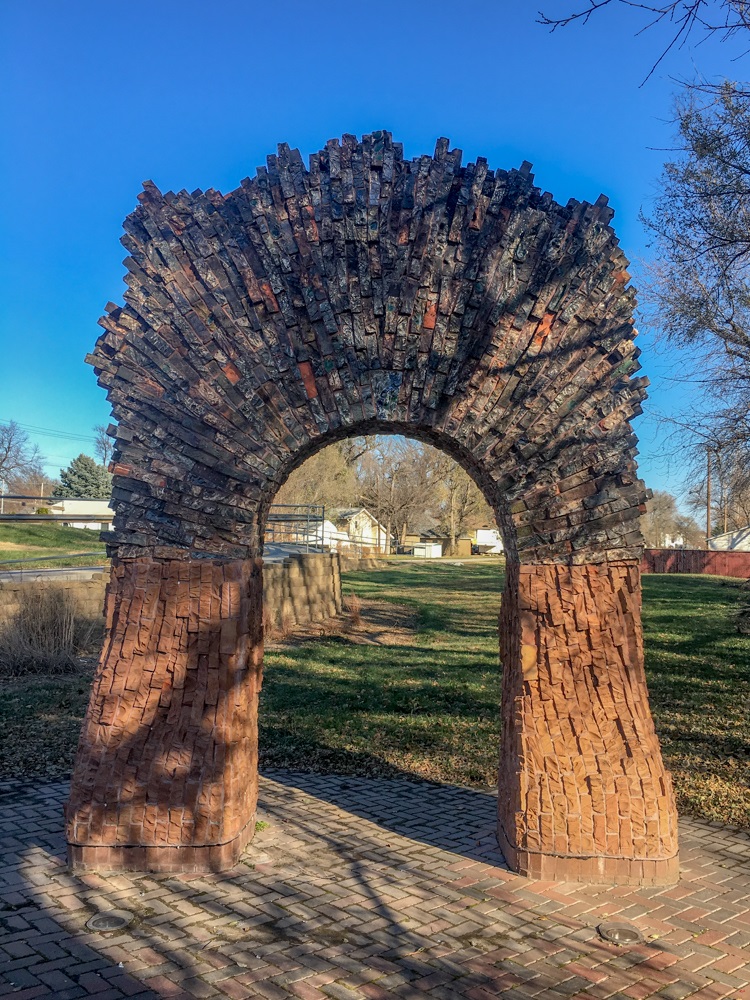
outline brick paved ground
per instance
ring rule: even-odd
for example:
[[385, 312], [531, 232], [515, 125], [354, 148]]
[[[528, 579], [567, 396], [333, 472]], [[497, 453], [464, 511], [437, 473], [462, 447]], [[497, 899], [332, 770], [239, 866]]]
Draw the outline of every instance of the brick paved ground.
[[[678, 887], [637, 889], [534, 882], [509, 874], [494, 844], [495, 797], [471, 790], [400, 781], [332, 777], [268, 771], [261, 783], [261, 818], [266, 824], [233, 872], [206, 876], [71, 876], [65, 866], [61, 807], [68, 788], [63, 784], [29, 787], [17, 782], [0, 786], [0, 996], [153, 1000], [157, 998], [292, 997], [308, 1000], [411, 998], [619, 998], [750, 998], [750, 836], [709, 824], [682, 820], [682, 879]], [[624, 950], [600, 941], [594, 929], [603, 917], [633, 920], [646, 935], [646, 944]], [[93, 912], [109, 907], [135, 911], [138, 920], [126, 931], [101, 935], [86, 931], [84, 923]]]

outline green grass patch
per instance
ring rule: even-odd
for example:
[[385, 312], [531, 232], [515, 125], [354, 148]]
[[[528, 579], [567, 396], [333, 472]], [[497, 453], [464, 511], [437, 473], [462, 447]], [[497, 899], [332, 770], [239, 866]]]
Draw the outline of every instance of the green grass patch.
[[[261, 753], [265, 763], [344, 773], [415, 776], [478, 786], [495, 784], [499, 730], [500, 676], [496, 627], [502, 573], [497, 563], [456, 565], [422, 563], [344, 575], [344, 589], [368, 597], [414, 607], [418, 630], [413, 647], [362, 647], [340, 640], [322, 640], [267, 655], [261, 715]], [[647, 673], [654, 716], [668, 766], [673, 772], [681, 812], [750, 828], [750, 640], [737, 634], [733, 620], [739, 593], [737, 583], [705, 576], [644, 576], [644, 625]]]
[[344, 590], [369, 598], [405, 605], [416, 612], [417, 631], [412, 646], [362, 646], [343, 639], [323, 640], [266, 654], [266, 678], [261, 700], [261, 759], [266, 765], [303, 767], [335, 773], [414, 777], [484, 786], [496, 783], [501, 671], [498, 664], [497, 613], [504, 580], [502, 563], [494, 561], [461, 566], [432, 562], [404, 564], [372, 572], [346, 573], [343, 582]]
[[[99, 537], [99, 531], [68, 527], [54, 523], [0, 523], [0, 561], [32, 559], [36, 561], [28, 566], [34, 569], [40, 568], [85, 565], [98, 565], [106, 556], [106, 547]], [[8, 565], [0, 569], [15, 570], [23, 567], [16, 565]], [[80, 552], [96, 553], [96, 556], [76, 557]]]
[[[412, 646], [358, 645], [339, 635], [268, 651], [260, 715], [261, 762], [266, 766], [287, 766], [332, 773], [423, 778], [482, 787], [495, 784], [500, 721], [500, 670], [498, 662], [497, 616], [503, 581], [502, 566], [497, 561], [456, 566], [426, 563], [397, 565], [385, 570], [344, 574], [344, 591], [414, 608], [417, 629]], [[644, 629], [652, 707], [667, 763], [673, 773], [681, 812], [750, 829], [750, 638], [738, 635], [733, 620], [739, 594], [737, 583], [709, 577], [644, 576]], [[0, 685], [0, 774], [45, 777], [69, 773], [91, 678], [91, 664], [85, 664], [77, 677], [29, 678]]]
[[750, 638], [738, 634], [733, 620], [740, 594], [738, 581], [703, 576], [647, 575], [643, 577], [644, 602], [643, 611], [647, 674], [653, 713], [668, 768], [673, 772], [680, 811], [716, 821], [750, 828]]

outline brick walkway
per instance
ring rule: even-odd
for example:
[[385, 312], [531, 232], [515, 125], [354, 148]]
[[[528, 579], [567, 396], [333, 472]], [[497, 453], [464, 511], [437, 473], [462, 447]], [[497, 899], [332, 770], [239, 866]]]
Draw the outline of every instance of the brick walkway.
[[[64, 784], [29, 787], [19, 783], [0, 784], [0, 996], [152, 1000], [159, 998], [296, 997], [305, 1000], [342, 1000], [399, 998], [609, 998], [750, 998], [750, 836], [708, 824], [682, 820], [682, 881], [674, 888], [631, 889], [534, 882], [509, 874], [494, 844], [494, 797], [470, 790], [401, 781], [331, 777], [267, 771], [261, 785], [261, 818], [266, 824], [233, 872], [207, 876], [71, 876], [65, 866], [61, 807], [67, 790]], [[646, 944], [626, 949], [604, 944], [594, 929], [602, 919], [615, 917], [635, 922], [646, 935]], [[120, 907], [137, 913], [136, 922], [123, 932], [91, 934], [83, 925], [92, 912]]]

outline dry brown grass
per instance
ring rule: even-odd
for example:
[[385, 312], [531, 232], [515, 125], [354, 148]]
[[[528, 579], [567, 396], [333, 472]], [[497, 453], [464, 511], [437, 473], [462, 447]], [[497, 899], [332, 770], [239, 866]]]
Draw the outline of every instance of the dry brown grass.
[[19, 593], [19, 609], [0, 629], [0, 677], [18, 677], [28, 674], [56, 674], [75, 672], [77, 658], [96, 649], [103, 635], [103, 624], [82, 614], [78, 602], [70, 591], [60, 587], [50, 586], [24, 590]]
[[357, 627], [361, 624], [362, 618], [362, 605], [361, 600], [357, 594], [351, 593], [345, 597], [345, 607], [348, 612], [352, 626]]
[[278, 630], [278, 634], [280, 638], [284, 638], [289, 635], [290, 635], [294, 628], [296, 623], [292, 614], [288, 613], [282, 613]]
[[321, 637], [329, 638], [341, 634], [342, 626], [341, 620], [335, 617], [331, 617], [322, 620], [316, 623], [320, 631]]

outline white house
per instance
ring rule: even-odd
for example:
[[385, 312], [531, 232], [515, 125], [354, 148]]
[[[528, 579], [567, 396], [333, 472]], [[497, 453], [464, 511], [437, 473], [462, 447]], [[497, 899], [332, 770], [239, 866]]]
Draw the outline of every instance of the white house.
[[475, 529], [473, 542], [480, 554], [499, 554], [504, 551], [502, 537], [499, 531], [496, 527], [484, 527]]
[[664, 536], [663, 548], [686, 548], [685, 541], [683, 534], [676, 534], [674, 535], [667, 533]]
[[708, 541], [708, 548], [712, 550], [750, 551], [750, 525], [712, 537]]
[[61, 516], [61, 523], [65, 526], [99, 531], [108, 529], [113, 519], [114, 513], [110, 500], [105, 499], [72, 499], [62, 498], [49, 501], [45, 499], [45, 503], [51, 514]]
[[[334, 508], [326, 511], [327, 517], [322, 526], [323, 544], [334, 550], [341, 549], [370, 549], [377, 552], [386, 553], [390, 551], [387, 535], [387, 529], [364, 507], [357, 508]], [[317, 535], [320, 537], [320, 528]]]

